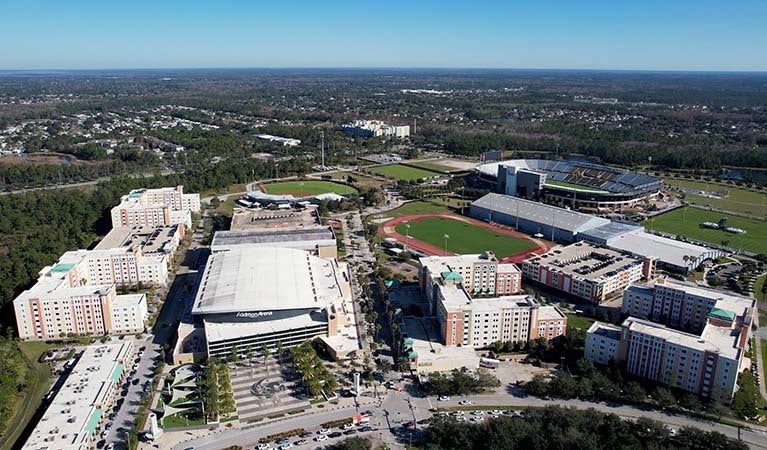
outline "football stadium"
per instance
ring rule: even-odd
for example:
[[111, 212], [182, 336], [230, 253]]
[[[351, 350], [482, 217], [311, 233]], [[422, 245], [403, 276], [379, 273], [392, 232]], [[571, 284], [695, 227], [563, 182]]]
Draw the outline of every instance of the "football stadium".
[[545, 199], [549, 201], [561, 200], [565, 205], [575, 208], [584, 208], [616, 210], [635, 206], [639, 202], [656, 196], [663, 186], [662, 181], [653, 177], [607, 166], [577, 161], [530, 160], [518, 159], [478, 165], [477, 170], [479, 177], [487, 181], [496, 183], [497, 192], [518, 197], [537, 200]]

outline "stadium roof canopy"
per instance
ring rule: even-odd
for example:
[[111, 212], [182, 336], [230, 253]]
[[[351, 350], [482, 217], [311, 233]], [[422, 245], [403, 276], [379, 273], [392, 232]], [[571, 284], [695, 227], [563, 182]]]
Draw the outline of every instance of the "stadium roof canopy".
[[591, 229], [609, 223], [609, 220], [549, 205], [511, 196], [493, 193], [489, 193], [472, 203], [473, 206], [489, 209], [495, 212], [508, 215], [535, 222], [549, 225], [554, 224], [556, 228], [577, 232]]
[[324, 308], [339, 299], [342, 295], [337, 279], [335, 262], [314, 256], [304, 251], [295, 249], [268, 247], [260, 247], [256, 250], [249, 246], [236, 246], [227, 251], [212, 253], [205, 270], [192, 312], [194, 314], [203, 314], [319, 308]]
[[[663, 183], [657, 178], [612, 167], [579, 161], [563, 161], [532, 159], [516, 159], [484, 164], [477, 167], [481, 175], [497, 178], [499, 166], [511, 166], [523, 169], [547, 174], [547, 179], [568, 183], [602, 189], [609, 192], [622, 194], [660, 189]], [[547, 187], [556, 188], [555, 184]]]

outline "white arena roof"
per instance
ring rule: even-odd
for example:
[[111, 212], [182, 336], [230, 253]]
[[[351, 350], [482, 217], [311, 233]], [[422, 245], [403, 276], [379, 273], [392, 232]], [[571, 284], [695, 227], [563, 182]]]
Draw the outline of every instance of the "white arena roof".
[[192, 312], [194, 314], [207, 314], [270, 310], [270, 311], [317, 308], [324, 308], [339, 299], [342, 295], [337, 278], [337, 266], [335, 262], [310, 255], [304, 251], [285, 248], [238, 246], [226, 251], [216, 252], [211, 255], [205, 269]]

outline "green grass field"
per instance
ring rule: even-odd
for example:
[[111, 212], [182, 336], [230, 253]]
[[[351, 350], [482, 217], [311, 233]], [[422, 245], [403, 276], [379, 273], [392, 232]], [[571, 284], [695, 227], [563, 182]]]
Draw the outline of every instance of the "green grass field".
[[455, 172], [460, 170], [445, 164], [440, 164], [441, 160], [437, 159], [438, 160], [418, 161], [407, 162], [408, 165], [417, 167], [422, 168], [436, 172], [444, 173], [448, 173]]
[[698, 195], [690, 194], [686, 194], [686, 200], [691, 203], [703, 206], [709, 205], [714, 208], [732, 212], [743, 213], [761, 217], [767, 217], [767, 194], [747, 190], [734, 187], [705, 182], [671, 179], [664, 179], [663, 182], [670, 186], [679, 186], [709, 192], [727, 192], [727, 196], [721, 199], [709, 198]]
[[430, 200], [428, 201], [418, 201], [406, 203], [398, 208], [379, 214], [383, 217], [389, 217], [394, 218], [403, 216], [425, 214], [437, 214], [443, 212], [450, 211], [447, 205], [442, 202], [439, 202], [435, 200]]
[[381, 166], [370, 169], [373, 172], [384, 176], [401, 180], [410, 181], [425, 178], [430, 178], [441, 175], [440, 173], [432, 171], [398, 164]]
[[268, 194], [292, 194], [296, 196], [304, 196], [328, 193], [335, 193], [339, 195], [349, 194], [359, 192], [353, 187], [328, 181], [323, 181], [308, 180], [304, 181], [295, 181], [266, 184], [264, 186]]
[[[688, 207], [674, 210], [643, 222], [645, 227], [714, 244], [721, 245], [723, 241], [728, 241], [727, 247], [758, 253], [767, 253], [767, 222], [750, 219]], [[727, 226], [744, 229], [748, 232], [744, 234], [733, 234], [720, 230], [703, 228], [699, 225], [704, 222], [717, 222], [723, 217], [727, 217]]]
[[322, 175], [330, 176], [333, 180], [337, 180], [346, 182], [348, 177], [351, 176], [355, 181], [353, 182], [357, 185], [365, 187], [377, 186], [381, 186], [383, 184], [381, 180], [368, 176], [356, 173], [346, 172], [333, 172], [335, 173], [324, 174]]
[[589, 330], [590, 326], [597, 320], [589, 317], [580, 316], [575, 314], [567, 314], [567, 325], [578, 329]]
[[[443, 236], [447, 233], [450, 237], [447, 244], [447, 251], [462, 254], [480, 253], [486, 250], [493, 250], [496, 256], [500, 258], [534, 248], [535, 244], [525, 239], [519, 239], [507, 235], [453, 219], [443, 218], [426, 218], [419, 221], [398, 224], [395, 228], [398, 233], [404, 236], [408, 235], [412, 238], [428, 243], [442, 249], [445, 243]], [[411, 225], [408, 230], [407, 224]]]

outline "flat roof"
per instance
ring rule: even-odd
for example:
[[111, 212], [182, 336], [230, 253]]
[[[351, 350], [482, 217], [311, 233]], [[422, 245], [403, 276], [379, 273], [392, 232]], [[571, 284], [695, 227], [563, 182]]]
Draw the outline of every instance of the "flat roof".
[[[660, 262], [680, 267], [688, 267], [701, 257], [706, 257], [714, 251], [704, 247], [668, 238], [645, 232], [639, 233], [630, 233], [619, 236], [611, 240], [608, 245], [613, 248], [639, 255], [656, 257]], [[685, 256], [696, 258], [692, 261], [689, 260], [685, 261]]]
[[145, 253], [152, 253], [169, 251], [167, 246], [178, 232], [178, 227], [184, 226], [179, 224], [172, 225], [150, 226], [118, 227], [114, 227], [94, 248], [94, 250], [108, 250], [113, 248], [128, 247], [132, 248], [138, 246]]
[[317, 226], [276, 228], [228, 231], [219, 231], [215, 233], [211, 245], [211, 249], [215, 251], [223, 247], [246, 244], [263, 245], [269, 245], [291, 243], [296, 243], [311, 247], [327, 245], [336, 245], [335, 236], [331, 227], [318, 225]]
[[593, 334], [597, 335], [616, 341], [620, 341], [622, 332], [622, 328], [611, 324], [600, 322], [594, 322], [590, 327], [587, 332], [588, 335]]
[[109, 391], [122, 374], [125, 360], [133, 353], [133, 344], [130, 340], [118, 343], [96, 344], [86, 347], [73, 369], [55, 396], [23, 447], [26, 450], [77, 450], [89, 448], [88, 441], [93, 434], [107, 404], [107, 398]]
[[607, 248], [601, 247], [585, 241], [581, 241], [567, 246], [556, 247], [543, 254], [529, 258], [522, 263], [525, 264], [540, 265], [552, 272], [558, 272], [568, 274], [575, 278], [579, 278], [598, 282], [606, 277], [610, 277], [630, 267], [643, 264], [643, 260], [639, 257]]
[[639, 225], [622, 223], [623, 222], [610, 222], [610, 223], [582, 232], [578, 235], [582, 238], [586, 239], [590, 237], [597, 239], [606, 241], [608, 245], [614, 239], [629, 233], [639, 233], [644, 231], [644, 227]]
[[538, 320], [552, 320], [563, 319], [567, 316], [555, 306], [541, 306], [538, 310]]
[[214, 343], [226, 340], [247, 336], [270, 334], [296, 329], [301, 329], [312, 326], [328, 324], [324, 314], [302, 314], [294, 317], [267, 321], [237, 323], [231, 322], [216, 322], [204, 320], [204, 325], [206, 338], [209, 343]]
[[402, 332], [408, 336], [413, 349], [418, 355], [418, 372], [427, 372], [447, 370], [464, 367], [471, 369], [479, 368], [479, 357], [471, 346], [447, 346], [441, 343], [441, 333], [435, 320], [428, 318], [420, 318], [407, 316], [400, 319]]
[[737, 361], [741, 349], [738, 345], [740, 334], [738, 328], [716, 326], [709, 323], [705, 326], [700, 336], [673, 329], [661, 324], [655, 323], [647, 320], [630, 317], [624, 321], [622, 326], [628, 328], [633, 332], [638, 332], [662, 339], [670, 343], [704, 352], [712, 352]]
[[518, 215], [523, 219], [546, 225], [554, 224], [556, 228], [576, 232], [588, 230], [611, 222], [607, 219], [593, 216], [574, 211], [516, 197], [494, 193], [489, 193], [475, 201], [471, 205], [515, 217]]
[[208, 260], [195, 301], [192, 314], [201, 314], [248, 311], [301, 309], [308, 308], [324, 308], [339, 299], [343, 294], [338, 282], [337, 264], [333, 261], [313, 256], [306, 252], [295, 249], [268, 247], [259, 247], [256, 252], [246, 246], [234, 246], [230, 250], [213, 253]]
[[282, 210], [254, 209], [235, 209], [233, 213], [232, 222], [230, 227], [230, 231], [238, 231], [256, 229], [310, 227], [319, 225], [318, 219], [313, 208], [308, 208], [300, 211], [292, 210], [288, 211]]

